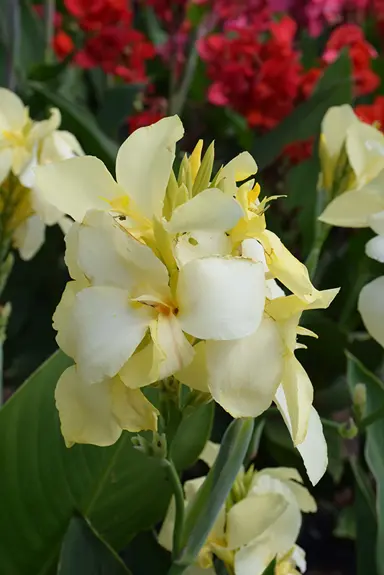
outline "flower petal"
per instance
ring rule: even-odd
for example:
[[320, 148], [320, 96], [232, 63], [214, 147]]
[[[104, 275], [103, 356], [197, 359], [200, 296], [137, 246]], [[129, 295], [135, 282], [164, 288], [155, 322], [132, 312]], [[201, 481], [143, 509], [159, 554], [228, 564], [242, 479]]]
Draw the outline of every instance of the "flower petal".
[[123, 195], [123, 191], [116, 183], [102, 162], [94, 156], [83, 156], [43, 166], [36, 167], [36, 187], [46, 201], [55, 206], [62, 212], [71, 216], [77, 221], [81, 222], [88, 210], [96, 209], [107, 211], [111, 208], [107, 201]]
[[270, 406], [281, 379], [283, 368], [283, 344], [274, 320], [265, 318], [256, 332], [250, 336], [233, 341], [206, 341], [206, 352], [209, 388], [214, 399], [219, 404], [234, 417], [257, 417]]
[[369, 334], [384, 348], [384, 276], [381, 276], [364, 286], [360, 293], [358, 303], [358, 309], [361, 315], [364, 324]]
[[369, 218], [374, 214], [384, 209], [384, 199], [379, 193], [371, 189], [367, 186], [360, 190], [346, 192], [335, 198], [325, 209], [320, 216], [319, 220], [334, 226], [358, 228], [369, 226]]
[[360, 123], [351, 106], [346, 104], [341, 106], [337, 106], [329, 108], [324, 117], [322, 123], [322, 132], [327, 150], [330, 157], [336, 160], [340, 153], [347, 136], [347, 130], [352, 126]]
[[171, 233], [197, 231], [201, 230], [210, 231], [220, 231], [224, 232], [234, 227], [239, 220], [244, 215], [240, 204], [234, 199], [218, 189], [212, 188], [203, 191], [192, 199], [176, 208], [173, 213], [170, 220], [165, 228]]
[[195, 390], [205, 393], [210, 393], [208, 385], [208, 375], [206, 363], [206, 343], [203, 340], [194, 346], [195, 353], [192, 362], [182, 369], [174, 374], [176, 378], [183, 384]]
[[178, 236], [174, 249], [174, 254], [179, 268], [186, 264], [194, 259], [215, 255], [223, 256], [231, 254], [232, 248], [231, 239], [224, 232], [198, 231], [194, 231]]
[[291, 433], [293, 441], [295, 445], [302, 443], [306, 435], [313, 399], [313, 386], [305, 370], [295, 356], [291, 355], [285, 360], [282, 380], [291, 426]]
[[76, 300], [76, 294], [89, 285], [87, 281], [84, 277], [82, 280], [76, 281], [69, 281], [66, 285], [60, 301], [53, 315], [53, 327], [57, 332], [56, 340], [59, 346], [69, 357], [74, 358], [76, 354], [76, 348], [75, 341], [72, 335], [71, 316], [73, 306]]
[[165, 192], [175, 156], [175, 143], [182, 138], [184, 133], [182, 124], [178, 116], [166, 117], [151, 126], [141, 128], [132, 133], [119, 149], [116, 162], [116, 174], [118, 182], [147, 218], [157, 217], [161, 219]]
[[358, 122], [348, 128], [346, 143], [346, 147], [349, 161], [356, 175], [357, 179], [360, 184], [365, 184], [374, 178], [384, 167], [384, 135], [376, 128], [363, 122]]
[[105, 446], [111, 445], [119, 439], [122, 430], [112, 413], [112, 401], [110, 391], [111, 380], [106, 380], [94, 385], [89, 385], [81, 379], [75, 367], [74, 365], [65, 370], [58, 381], [55, 392], [56, 406], [59, 412], [62, 433], [68, 448], [75, 443], [91, 444]]
[[146, 430], [157, 431], [157, 419], [159, 412], [147, 399], [139, 389], [130, 389], [124, 385], [119, 377], [115, 377], [111, 382], [110, 390], [112, 403], [112, 412], [118, 423], [121, 428], [130, 432], [138, 432]]
[[382, 211], [371, 215], [368, 220], [368, 223], [371, 228], [376, 234], [380, 235], [384, 235], [384, 211]]
[[266, 569], [275, 556], [268, 537], [258, 539], [256, 543], [252, 543], [239, 549], [235, 554], [234, 565], [236, 575], [263, 575]]
[[221, 182], [223, 179], [224, 192], [235, 197], [237, 190], [236, 182], [240, 182], [248, 178], [252, 175], [257, 173], [258, 168], [254, 159], [249, 152], [242, 152], [222, 168], [220, 172], [219, 179]]
[[27, 111], [21, 99], [13, 92], [4, 88], [0, 88], [0, 131], [20, 131], [24, 126], [27, 119]]
[[245, 337], [256, 331], [261, 321], [265, 302], [265, 285], [264, 272], [262, 264], [239, 258], [207, 257], [191, 261], [180, 270], [177, 291], [177, 298], [179, 309], [178, 318], [184, 331], [201, 339], [210, 339], [227, 340]]
[[142, 340], [155, 313], [151, 307], [134, 305], [130, 302], [126, 291], [117, 288], [96, 286], [84, 289], [77, 294], [71, 313], [70, 327], [76, 351], [74, 358], [78, 366], [79, 375], [91, 383], [101, 382], [105, 377], [113, 377], [122, 367]]
[[21, 259], [27, 261], [33, 258], [39, 250], [43, 244], [45, 239], [45, 224], [37, 214], [34, 214], [29, 217], [19, 226], [18, 226], [13, 235], [13, 244], [18, 249]]
[[152, 337], [154, 344], [154, 352], [152, 372], [153, 376], [156, 377], [156, 381], [166, 378], [185, 367], [191, 363], [195, 352], [192, 346], [184, 335], [179, 322], [177, 318], [172, 313], [168, 315], [159, 314], [157, 321], [151, 323], [150, 328]]
[[119, 372], [119, 376], [125, 385], [131, 389], [135, 389], [143, 387], [155, 382], [156, 380], [156, 374], [152, 373], [154, 350], [154, 346], [152, 342], [150, 342], [143, 348], [133, 354], [124, 365]]
[[378, 235], [367, 242], [365, 247], [365, 251], [367, 256], [380, 262], [384, 264], [384, 235]]
[[11, 169], [12, 163], [12, 151], [8, 148], [5, 149], [0, 151], [0, 186], [7, 177]]
[[226, 532], [228, 549], [235, 550], [254, 541], [256, 539], [263, 536], [266, 531], [271, 528], [287, 509], [288, 503], [284, 496], [278, 493], [270, 493], [251, 495], [234, 505], [227, 514]]

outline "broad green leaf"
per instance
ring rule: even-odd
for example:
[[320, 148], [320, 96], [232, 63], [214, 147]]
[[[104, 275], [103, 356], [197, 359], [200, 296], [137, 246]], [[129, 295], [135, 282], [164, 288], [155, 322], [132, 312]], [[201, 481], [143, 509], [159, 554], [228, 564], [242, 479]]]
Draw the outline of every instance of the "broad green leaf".
[[336, 537], [343, 538], [352, 539], [352, 540], [356, 539], [356, 531], [357, 531], [355, 507], [351, 505], [343, 508], [339, 513], [337, 519], [336, 527], [333, 532]]
[[356, 528], [356, 571], [357, 575], [377, 575], [376, 560], [376, 554], [375, 550], [377, 538], [377, 528], [376, 517], [372, 515], [372, 511], [367, 503], [367, 499], [361, 482], [355, 480], [354, 499], [354, 505]]
[[[370, 470], [376, 481], [376, 501], [377, 523], [376, 558], [377, 569], [378, 575], [383, 575], [384, 571], [384, 482], [384, 417], [376, 421], [367, 427], [366, 432], [365, 457]], [[349, 354], [347, 354], [348, 361], [347, 372], [348, 383], [352, 391], [358, 383], [366, 385], [366, 395], [367, 399], [365, 417], [376, 411], [384, 404], [384, 385], [376, 376], [365, 368], [356, 358]]]
[[29, 79], [32, 80], [45, 82], [53, 80], [59, 77], [66, 69], [72, 58], [72, 54], [71, 54], [59, 62], [50, 63], [48, 64], [40, 63], [32, 68], [29, 74]]
[[260, 169], [267, 167], [280, 155], [286, 145], [290, 143], [305, 140], [316, 135], [320, 129], [322, 119], [329, 107], [352, 102], [351, 64], [347, 53], [343, 52], [337, 60], [327, 68], [311, 98], [301, 104], [275, 128], [266, 135], [255, 140], [252, 148], [252, 152]]
[[[214, 403], [212, 402], [206, 405], [201, 405], [183, 418], [178, 428], [177, 433], [172, 442], [170, 448], [170, 456], [177, 469], [185, 469], [191, 467], [197, 460], [202, 450], [202, 446], [201, 437], [210, 438], [213, 423], [214, 409]], [[199, 430], [198, 434], [195, 432]]]
[[[8, 575], [47, 575], [56, 563], [61, 542], [75, 509], [89, 520], [101, 537], [118, 550], [123, 548], [136, 533], [150, 528], [164, 517], [172, 492], [166, 473], [159, 460], [147, 457], [132, 447], [130, 434], [124, 432], [121, 438], [114, 446], [103, 448], [93, 446], [77, 445], [68, 450], [65, 446], [60, 432], [58, 415], [54, 403], [54, 388], [60, 375], [71, 362], [60, 351], [51, 357], [18, 391], [0, 411], [0, 467], [7, 471], [0, 474], [0, 498], [2, 502], [2, 511], [0, 515], [0, 546], [1, 568]], [[183, 432], [193, 440], [192, 462], [208, 440], [209, 425], [202, 423], [204, 416], [199, 422], [192, 417], [185, 422]], [[176, 447], [179, 440], [175, 438], [174, 457], [181, 466], [192, 461]], [[184, 442], [180, 440], [180, 449], [187, 449]]]
[[88, 522], [81, 517], [74, 516], [71, 520], [67, 531], [64, 538], [63, 544], [61, 549], [57, 575], [128, 575], [131, 573], [117, 554], [106, 542], [102, 540]]
[[220, 510], [224, 504], [244, 460], [253, 430], [253, 419], [245, 418], [232, 421], [222, 440], [219, 453], [204, 482], [187, 508], [182, 537], [182, 550], [175, 563], [180, 566], [192, 564], [197, 556], [214, 524]]
[[60, 110], [63, 118], [62, 127], [72, 132], [79, 140], [87, 154], [94, 155], [101, 159], [106, 164], [109, 169], [113, 171], [118, 148], [116, 144], [105, 135], [98, 126], [95, 119], [88, 110], [82, 108], [59, 93], [52, 91], [44, 85], [36, 82], [30, 82], [29, 85], [35, 93], [40, 95], [47, 105], [58, 107]]
[[129, 544], [127, 548], [121, 554], [123, 559], [134, 575], [167, 575], [170, 567], [171, 560], [170, 553], [162, 547], [157, 541], [155, 531], [139, 533]]
[[112, 138], [117, 138], [119, 129], [131, 114], [132, 112], [135, 99], [138, 94], [143, 88], [143, 86], [139, 84], [131, 84], [127, 85], [123, 85], [108, 89], [105, 93], [103, 103], [97, 115], [98, 123], [106, 134]]

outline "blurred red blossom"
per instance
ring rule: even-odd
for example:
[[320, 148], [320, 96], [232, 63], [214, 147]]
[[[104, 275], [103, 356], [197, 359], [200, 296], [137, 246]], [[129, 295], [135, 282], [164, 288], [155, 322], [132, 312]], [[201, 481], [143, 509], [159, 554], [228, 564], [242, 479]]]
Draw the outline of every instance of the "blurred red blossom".
[[128, 2], [125, 0], [91, 0], [64, 0], [64, 4], [68, 12], [77, 19], [80, 27], [84, 30], [100, 30], [105, 26], [118, 23], [128, 25], [131, 23], [131, 13], [128, 9]]
[[355, 112], [360, 119], [365, 122], [369, 124], [377, 124], [380, 130], [384, 130], [384, 96], [377, 96], [372, 104], [364, 105], [359, 105], [355, 107]]
[[199, 42], [199, 54], [206, 61], [208, 75], [212, 83], [208, 90], [208, 98], [211, 103], [221, 106], [227, 105], [246, 117], [250, 126], [258, 126], [264, 129], [271, 128], [280, 122], [292, 109], [299, 90], [301, 67], [299, 60], [299, 53], [292, 47], [296, 26], [293, 20], [286, 16], [277, 22], [270, 21], [268, 38], [261, 40], [253, 26], [244, 27], [237, 31], [233, 30], [231, 34], [214, 34]]
[[144, 127], [152, 124], [163, 118], [167, 112], [167, 101], [165, 98], [153, 96], [146, 96], [144, 99], [144, 108], [136, 113], [130, 116], [128, 120], [129, 132], [131, 133], [140, 127]]
[[314, 137], [309, 139], [291, 143], [284, 148], [283, 154], [288, 160], [292, 165], [296, 165], [311, 157], [313, 150]]

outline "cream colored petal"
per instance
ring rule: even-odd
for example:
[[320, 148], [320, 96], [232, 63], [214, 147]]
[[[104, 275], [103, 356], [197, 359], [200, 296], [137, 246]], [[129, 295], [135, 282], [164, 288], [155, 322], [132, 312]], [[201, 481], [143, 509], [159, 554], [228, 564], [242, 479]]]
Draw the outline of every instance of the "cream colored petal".
[[336, 226], [343, 227], [359, 228], [368, 226], [370, 217], [374, 214], [384, 209], [384, 199], [379, 193], [367, 187], [361, 190], [346, 192], [337, 197], [328, 205], [318, 219], [325, 223]]
[[75, 443], [92, 444], [100, 446], [106, 446], [111, 445], [119, 439], [122, 430], [112, 413], [112, 401], [110, 391], [111, 380], [106, 380], [94, 385], [89, 385], [81, 379], [75, 367], [73, 366], [64, 371], [57, 384], [55, 394], [56, 406], [59, 412], [62, 433], [68, 448]]
[[373, 339], [374, 339], [384, 348], [384, 275], [375, 279], [363, 287], [360, 293], [358, 303], [358, 309], [360, 313], [366, 329]]
[[81, 156], [85, 154], [75, 136], [69, 132], [65, 131], [58, 131], [60, 130], [54, 132], [43, 141], [39, 157], [40, 164], [47, 164], [72, 158], [76, 156]]
[[43, 244], [45, 239], [45, 224], [37, 214], [34, 214], [27, 219], [15, 230], [13, 237], [13, 244], [18, 249], [21, 259], [27, 261], [33, 258], [39, 250]]
[[256, 539], [263, 536], [264, 533], [271, 528], [284, 513], [288, 506], [286, 499], [280, 493], [270, 493], [250, 495], [232, 507], [227, 514], [226, 532], [228, 549], [235, 550], [254, 541]]
[[314, 291], [311, 303], [306, 302], [294, 295], [279, 297], [267, 302], [266, 311], [275, 321], [283, 322], [291, 318], [296, 315], [300, 315], [303, 311], [313, 309], [326, 309], [331, 304], [333, 300], [339, 292], [341, 288], [332, 288], [334, 289], [322, 290], [314, 290]]
[[12, 164], [12, 153], [11, 149], [7, 148], [6, 148], [0, 151], [0, 186], [9, 174]]
[[257, 472], [254, 476], [251, 486], [256, 484], [260, 476], [264, 475], [268, 475], [274, 478], [276, 478], [284, 482], [289, 482], [287, 481], [293, 480], [296, 482], [302, 483], [303, 481], [299, 473], [296, 468], [278, 467], [273, 468], [264, 468], [260, 471]]
[[68, 234], [71, 227], [74, 222], [71, 218], [66, 216], [62, 216], [58, 221], [57, 223], [59, 226], [64, 235]]
[[27, 139], [29, 145], [33, 146], [36, 143], [38, 143], [49, 135], [60, 126], [61, 120], [61, 115], [60, 110], [56, 108], [52, 108], [50, 111], [50, 117], [46, 120], [34, 122]]
[[13, 131], [17, 131], [22, 129], [26, 121], [26, 115], [27, 111], [21, 99], [13, 92], [4, 88], [0, 88], [0, 130]]
[[205, 445], [203, 450], [199, 456], [199, 459], [205, 463], [210, 467], [212, 467], [215, 462], [218, 455], [220, 449], [220, 445], [208, 440], [206, 444]]
[[[315, 486], [324, 474], [328, 465], [327, 446], [324, 436], [321, 421], [314, 407], [312, 405], [308, 425], [307, 432], [304, 441], [300, 444], [296, 446], [301, 456], [309, 478], [312, 484]], [[275, 398], [275, 402], [280, 412], [292, 437], [292, 428], [283, 387], [279, 385]]]
[[257, 417], [271, 405], [273, 398], [281, 379], [283, 370], [283, 344], [274, 320], [265, 318], [255, 333], [248, 337], [232, 341], [206, 341], [206, 352], [209, 388], [214, 399], [219, 404], [234, 417]]
[[78, 366], [79, 375], [91, 383], [101, 382], [105, 377], [113, 377], [123, 366], [142, 340], [155, 313], [153, 309], [148, 306], [133, 305], [130, 301], [126, 292], [118, 288], [98, 286], [84, 289], [77, 294], [72, 310], [70, 323], [76, 351], [74, 358]]
[[184, 331], [201, 339], [210, 339], [227, 340], [245, 337], [256, 331], [262, 318], [265, 300], [265, 289], [264, 272], [262, 264], [239, 258], [208, 257], [191, 261], [180, 270], [177, 291], [177, 300], [179, 308], [178, 318]]
[[174, 374], [179, 381], [185, 385], [195, 390], [205, 393], [210, 393], [208, 385], [208, 375], [206, 361], [206, 343], [202, 341], [194, 346], [195, 354], [191, 363], [179, 371]]
[[305, 573], [307, 568], [306, 557], [305, 552], [302, 548], [297, 545], [295, 545], [292, 554], [292, 558], [297, 566], [301, 572], [301, 573]]
[[276, 278], [294, 294], [304, 301], [311, 302], [315, 297], [317, 291], [312, 284], [306, 267], [286, 248], [277, 235], [267, 229], [261, 238], [265, 251], [267, 265], [272, 275]]
[[376, 234], [380, 235], [384, 235], [384, 211], [382, 211], [371, 215], [368, 220], [368, 223], [371, 228]]
[[294, 481], [288, 481], [286, 484], [292, 492], [301, 510], [306, 513], [315, 513], [317, 510], [317, 505], [315, 500], [307, 489], [303, 486]]
[[157, 320], [150, 325], [152, 339], [154, 343], [154, 349], [153, 366], [151, 374], [158, 380], [166, 378], [190, 364], [194, 356], [194, 349], [185, 336], [178, 320], [172, 313], [168, 315], [159, 314]]
[[225, 192], [235, 197], [237, 190], [236, 182], [240, 182], [257, 173], [258, 168], [256, 163], [252, 156], [247, 152], [242, 152], [222, 168], [220, 172], [220, 181], [224, 180], [223, 184]]
[[322, 133], [324, 137], [327, 150], [330, 157], [336, 159], [340, 153], [347, 136], [347, 130], [352, 126], [361, 124], [360, 123], [351, 106], [346, 104], [341, 106], [337, 106], [329, 108], [322, 121]]
[[78, 258], [79, 230], [81, 226], [76, 222], [74, 222], [69, 229], [65, 237], [66, 250], [65, 251], [64, 260], [69, 272], [71, 278], [76, 280], [80, 280], [82, 281], [85, 277], [83, 272], [80, 268], [78, 262]]
[[126, 386], [132, 389], [140, 388], [155, 382], [157, 379], [157, 374], [153, 372], [154, 346], [152, 342], [151, 342], [142, 349], [133, 354], [123, 366], [119, 373], [120, 378]]
[[112, 404], [112, 412], [118, 423], [121, 429], [131, 432], [138, 432], [148, 430], [153, 431], [157, 431], [157, 420], [159, 413], [157, 409], [150, 403], [139, 389], [130, 389], [123, 384], [119, 377], [115, 377], [111, 382], [110, 389]]
[[252, 543], [243, 547], [236, 552], [234, 561], [235, 573], [237, 575], [263, 575], [263, 573], [275, 556], [272, 546], [268, 537], [258, 539], [256, 543]]
[[182, 124], [178, 116], [173, 116], [165, 118], [150, 126], [138, 129], [123, 143], [118, 152], [116, 163], [116, 174], [118, 182], [139, 208], [145, 216], [161, 218], [165, 193], [175, 156], [175, 143], [182, 138], [184, 133]]
[[250, 259], [254, 261], [263, 263], [264, 271], [267, 272], [269, 271], [268, 267], [266, 263], [266, 259], [263, 246], [258, 240], [254, 239], [245, 239], [241, 244], [241, 253], [242, 257]]
[[291, 424], [291, 433], [295, 446], [304, 440], [307, 430], [313, 399], [313, 386], [306, 372], [294, 355], [292, 355], [285, 359], [282, 381]]
[[384, 135], [375, 127], [362, 122], [358, 122], [348, 128], [346, 143], [346, 147], [349, 161], [356, 175], [358, 182], [367, 183], [379, 173], [384, 167]]
[[174, 254], [179, 268], [186, 264], [194, 259], [215, 255], [223, 256], [231, 254], [232, 248], [232, 243], [230, 238], [223, 232], [199, 231], [183, 234], [178, 236], [174, 249]]
[[325, 473], [328, 465], [327, 444], [324, 435], [321, 420], [316, 410], [312, 407], [308, 424], [308, 428], [306, 436], [303, 442], [296, 446], [302, 458], [309, 478], [312, 484], [315, 486]]
[[375, 237], [368, 241], [366, 245], [365, 250], [367, 256], [380, 262], [384, 264], [384, 235], [380, 235]]
[[42, 166], [36, 167], [36, 187], [46, 201], [55, 206], [62, 212], [71, 216], [77, 221], [81, 222], [89, 209], [109, 211], [110, 207], [108, 201], [123, 195], [123, 191], [116, 183], [102, 162], [97, 158], [90, 156], [84, 156]]
[[32, 208], [45, 224], [45, 225], [50, 226], [56, 224], [62, 218], [63, 214], [54, 206], [46, 201], [45, 197], [42, 197], [38, 190], [32, 189], [31, 192], [31, 202]]
[[175, 506], [175, 500], [172, 496], [168, 509], [157, 538], [158, 541], [161, 546], [171, 552], [173, 547], [173, 533], [175, 522], [176, 509]]
[[56, 340], [60, 348], [70, 357], [75, 357], [76, 351], [75, 341], [72, 335], [71, 321], [72, 309], [75, 302], [77, 293], [86, 287], [87, 287], [87, 280], [83, 279], [79, 281], [69, 281], [66, 285], [60, 301], [53, 315], [53, 327], [57, 332]]
[[170, 233], [198, 231], [200, 230], [209, 231], [219, 231], [224, 232], [234, 227], [239, 220], [244, 214], [240, 204], [234, 199], [218, 189], [212, 188], [203, 191], [192, 199], [176, 208], [173, 213], [171, 218], [166, 227]]

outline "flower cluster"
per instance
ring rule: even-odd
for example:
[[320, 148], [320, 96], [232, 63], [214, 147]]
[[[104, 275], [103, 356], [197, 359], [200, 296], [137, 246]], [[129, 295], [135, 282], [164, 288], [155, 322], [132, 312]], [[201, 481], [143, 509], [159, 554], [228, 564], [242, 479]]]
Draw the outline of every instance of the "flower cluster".
[[262, 40], [253, 25], [233, 27], [230, 33], [212, 34], [200, 42], [199, 51], [202, 58], [207, 64], [207, 72], [211, 82], [208, 92], [208, 98], [211, 103], [221, 106], [230, 106], [246, 118], [250, 126], [257, 126], [263, 129], [272, 128], [291, 112], [299, 92], [301, 73], [300, 56], [293, 44], [296, 28], [294, 21], [287, 16], [276, 22], [270, 21], [268, 37]]
[[[213, 556], [216, 556], [223, 561], [229, 571], [235, 575], [262, 575], [273, 559], [277, 559], [275, 570], [276, 575], [297, 575], [306, 571], [305, 553], [296, 543], [302, 523], [302, 512], [312, 513], [317, 510], [316, 502], [302, 483], [300, 475], [295, 469], [282, 467], [265, 469], [256, 472], [252, 466], [246, 471], [241, 469], [225, 505], [221, 510], [207, 539], [199, 554], [196, 564], [186, 570], [186, 575], [214, 575]], [[159, 543], [171, 552], [175, 512], [174, 501], [172, 501], [159, 534]], [[204, 476], [184, 482], [185, 505], [191, 501], [204, 480]], [[218, 451], [219, 445], [208, 442], [199, 458], [211, 466]]]
[[[92, 7], [86, 0], [65, 0], [64, 4], [68, 12], [76, 21], [76, 25], [82, 33], [84, 39], [83, 48], [74, 54], [74, 63], [82, 68], [87, 69], [99, 66], [107, 73], [120, 77], [127, 82], [142, 82], [147, 80], [146, 69], [146, 62], [156, 54], [152, 43], [148, 41], [142, 32], [134, 28], [132, 12], [128, 8], [128, 4], [123, 0], [98, 0], [92, 3]], [[75, 46], [71, 37], [61, 28], [62, 20], [60, 18], [54, 44], [57, 55], [61, 58], [75, 51]]]
[[[322, 166], [322, 184], [329, 194], [330, 202], [320, 217], [320, 220], [330, 225], [355, 228], [370, 227], [377, 235], [366, 244], [366, 252], [368, 256], [384, 264], [384, 135], [375, 127], [360, 121], [349, 106], [331, 108], [324, 117], [320, 150]], [[380, 277], [367, 284], [360, 293], [358, 308], [369, 334], [384, 347], [384, 277]]]
[[44, 241], [46, 226], [58, 223], [64, 231], [68, 229], [68, 218], [49, 201], [49, 197], [43, 198], [36, 186], [34, 168], [38, 165], [44, 165], [84, 154], [79, 143], [71, 133], [59, 130], [61, 119], [59, 109], [51, 109], [49, 119], [37, 122], [30, 119], [29, 112], [17, 95], [10, 91], [2, 88], [0, 92], [0, 205], [2, 225], [1, 230], [2, 242], [11, 242], [19, 251], [21, 257], [26, 260], [32, 258], [39, 249]]
[[136, 130], [122, 145], [117, 156], [115, 181], [100, 160], [93, 157], [76, 158], [36, 169], [38, 188], [56, 207], [76, 219], [66, 238], [66, 260], [72, 280], [68, 283], [54, 317], [58, 344], [77, 364], [66, 370], [58, 382], [56, 397], [64, 437], [69, 446], [75, 442], [108, 445], [116, 441], [123, 430], [157, 429], [157, 411], [142, 393], [142, 388], [170, 376], [213, 399], [235, 417], [257, 417], [274, 401], [281, 412], [313, 482], [318, 482], [327, 465], [326, 446], [319, 417], [312, 406], [313, 390], [311, 382], [295, 355], [297, 335], [315, 335], [298, 325], [303, 310], [328, 307], [338, 290], [317, 291], [311, 283], [307, 270], [266, 226], [264, 211], [271, 198], [258, 199], [260, 188], [253, 180], [258, 167], [250, 154], [242, 153], [212, 176], [214, 153], [212, 144], [201, 159], [202, 145], [200, 140], [190, 157], [184, 156], [177, 177], [172, 169], [176, 143], [183, 135], [183, 128], [178, 116], [161, 119], [152, 126]]

